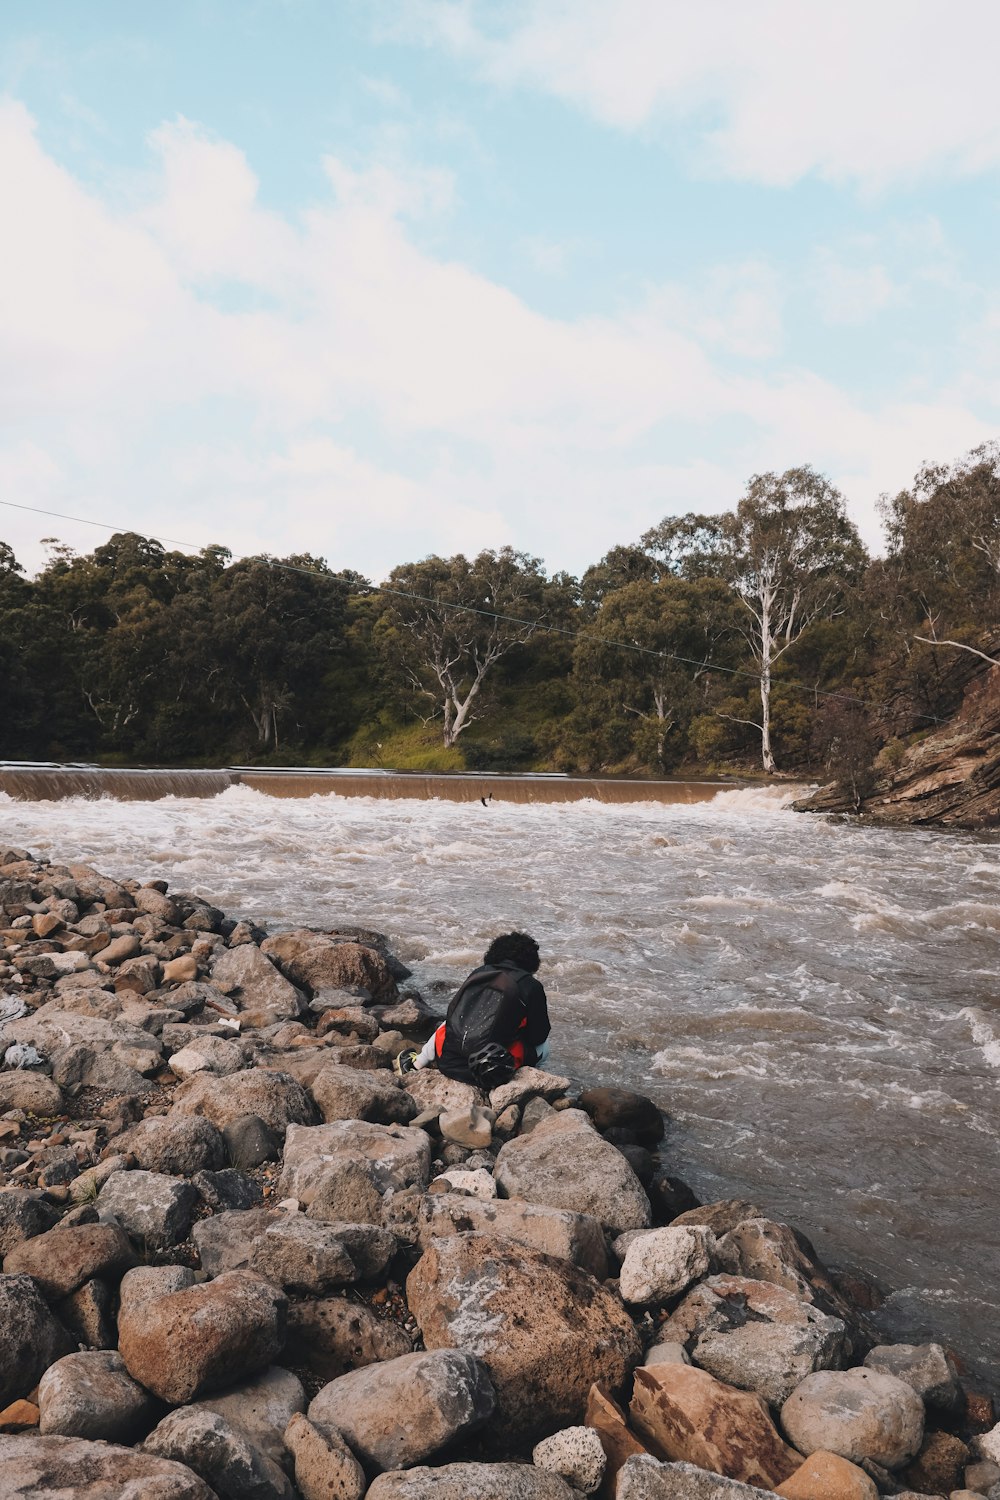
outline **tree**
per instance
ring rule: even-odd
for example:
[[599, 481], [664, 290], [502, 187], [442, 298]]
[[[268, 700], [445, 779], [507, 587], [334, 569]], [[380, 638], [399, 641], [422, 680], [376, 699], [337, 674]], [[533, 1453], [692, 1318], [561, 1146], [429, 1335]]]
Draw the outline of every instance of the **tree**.
[[503, 656], [532, 637], [544, 616], [546, 580], [540, 560], [506, 546], [498, 551], [483, 551], [471, 562], [462, 554], [446, 559], [435, 556], [394, 569], [386, 585], [386, 606], [375, 630], [382, 656], [404, 685], [410, 696], [429, 705], [426, 722], [441, 716], [444, 746], [452, 747], [474, 719], [474, 707], [489, 673]]

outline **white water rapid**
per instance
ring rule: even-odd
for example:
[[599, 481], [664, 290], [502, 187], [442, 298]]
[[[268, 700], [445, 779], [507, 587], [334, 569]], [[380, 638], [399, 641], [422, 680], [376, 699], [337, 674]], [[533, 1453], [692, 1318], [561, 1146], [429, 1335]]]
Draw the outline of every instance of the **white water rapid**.
[[615, 1082], [653, 1095], [673, 1119], [662, 1154], [667, 1171], [687, 1179], [704, 1200], [739, 1193], [807, 1232], [830, 1263], [863, 1267], [894, 1292], [882, 1316], [892, 1338], [941, 1337], [994, 1380], [1000, 1372], [1000, 1254], [995, 1218], [1000, 1192], [1000, 900], [997, 883], [1000, 846], [994, 836], [874, 828], [787, 812], [782, 790], [724, 792], [701, 805], [473, 804], [324, 796], [282, 801], [238, 785], [209, 800], [15, 802], [0, 793], [0, 840], [63, 861], [88, 860], [111, 875], [162, 878], [267, 926], [362, 924], [384, 931], [428, 998], [441, 1004], [497, 931], [521, 926], [538, 936], [555, 1028], [552, 1064], [587, 1082]]

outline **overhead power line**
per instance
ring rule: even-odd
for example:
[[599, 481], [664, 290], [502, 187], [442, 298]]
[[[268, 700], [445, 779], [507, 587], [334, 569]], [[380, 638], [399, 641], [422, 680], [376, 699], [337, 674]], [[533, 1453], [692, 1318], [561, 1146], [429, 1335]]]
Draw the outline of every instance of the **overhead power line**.
[[[529, 620], [476, 606], [443, 600], [383, 584], [369, 584], [372, 592], [498, 621], [574, 640], [585, 639], [605, 647], [670, 661], [701, 670], [717, 672], [758, 683], [761, 674], [707, 660], [700, 660], [631, 642], [614, 640], [584, 629], [574, 629], [539, 620]], [[108, 523], [1, 499], [1, 506], [90, 526], [114, 533], [125, 533], [197, 552], [206, 550], [202, 545], [150, 533], [138, 532], [133, 526]], [[855, 695], [826, 691], [793, 679], [779, 678], [780, 687], [805, 693], [815, 698], [857, 706], [862, 701]], [[274, 568], [320, 580], [330, 575], [278, 559], [267, 557], [259, 560]], [[939, 725], [948, 721], [936, 715], [914, 713], [911, 717]], [[890, 710], [893, 704], [886, 702], [867, 702], [866, 707]]]

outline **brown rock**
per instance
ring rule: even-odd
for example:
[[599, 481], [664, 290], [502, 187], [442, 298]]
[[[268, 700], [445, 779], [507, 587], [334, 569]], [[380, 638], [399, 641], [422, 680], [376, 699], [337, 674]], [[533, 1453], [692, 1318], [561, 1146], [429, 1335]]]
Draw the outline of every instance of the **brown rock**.
[[67, 1332], [51, 1313], [30, 1276], [6, 1274], [0, 1278], [0, 1407], [19, 1397], [29, 1396], [45, 1370], [58, 1359], [72, 1351], [74, 1346]]
[[119, 1323], [119, 1348], [131, 1376], [172, 1405], [188, 1401], [198, 1394], [228, 1386], [272, 1362], [283, 1347], [288, 1303], [283, 1293], [265, 1279], [248, 1270], [226, 1272], [214, 1279], [125, 1309]]
[[198, 972], [198, 963], [192, 954], [186, 953], [174, 959], [170, 960], [163, 965], [162, 976], [164, 983], [183, 982], [196, 980]]
[[860, 1468], [836, 1454], [819, 1451], [810, 1456], [792, 1476], [777, 1487], [776, 1493], [788, 1500], [878, 1500], [879, 1491], [873, 1480]]
[[59, 1114], [62, 1109], [62, 1094], [58, 1085], [50, 1078], [44, 1075], [21, 1070], [14, 1070], [0, 1075], [0, 1113], [15, 1109], [21, 1109], [27, 1113], [45, 1117]]
[[68, 1297], [94, 1276], [117, 1279], [135, 1264], [135, 1256], [126, 1234], [117, 1226], [96, 1223], [69, 1227], [60, 1226], [19, 1244], [4, 1258], [4, 1273], [9, 1274], [25, 1273], [33, 1278], [45, 1296], [51, 1300]]
[[613, 1127], [627, 1129], [634, 1133], [638, 1144], [654, 1149], [664, 1137], [664, 1118], [658, 1107], [648, 1097], [618, 1088], [602, 1087], [584, 1091], [579, 1097], [579, 1104], [588, 1114], [600, 1132]]
[[220, 1077], [200, 1072], [176, 1089], [172, 1109], [175, 1114], [203, 1115], [221, 1130], [238, 1119], [251, 1115], [259, 1117], [269, 1128], [283, 1135], [290, 1123], [311, 1125], [316, 1117], [315, 1108], [307, 1092], [298, 1081], [282, 1073], [260, 1069], [250, 1069]]
[[604, 1478], [598, 1494], [601, 1500], [613, 1500], [618, 1473], [629, 1457], [646, 1454], [648, 1450], [629, 1429], [625, 1413], [600, 1384], [595, 1383], [589, 1392], [584, 1422], [598, 1433], [607, 1461]]
[[293, 1302], [289, 1308], [288, 1341], [296, 1356], [313, 1372], [328, 1381], [348, 1371], [395, 1358], [412, 1352], [412, 1340], [398, 1324], [387, 1318], [380, 1318], [364, 1303], [353, 1303], [341, 1297], [310, 1301]]
[[311, 990], [330, 989], [353, 992], [364, 991], [377, 1003], [392, 1002], [398, 998], [397, 987], [386, 959], [375, 949], [356, 942], [337, 942], [326, 934], [303, 928], [266, 939], [261, 950], [274, 959], [293, 983]]
[[656, 1458], [688, 1462], [696, 1466], [747, 1483], [773, 1489], [792, 1475], [802, 1458], [784, 1443], [760, 1397], [724, 1384], [706, 1372], [680, 1363], [637, 1368], [630, 1412], [634, 1428]]
[[114, 1314], [115, 1298], [109, 1283], [96, 1278], [87, 1281], [70, 1296], [59, 1301], [54, 1308], [57, 1317], [74, 1339], [87, 1349], [112, 1349], [117, 1347], [117, 1329]]
[[31, 1401], [20, 1399], [7, 1406], [0, 1414], [0, 1433], [13, 1433], [37, 1427], [40, 1419], [40, 1408]]
[[225, 993], [234, 997], [246, 1024], [252, 1027], [261, 1027], [283, 1020], [294, 1019], [305, 1009], [301, 994], [255, 944], [247, 943], [219, 951], [212, 968], [212, 982]]
[[499, 1236], [471, 1232], [432, 1242], [407, 1280], [407, 1300], [428, 1348], [464, 1348], [485, 1361], [497, 1392], [501, 1416], [524, 1438], [581, 1420], [592, 1383], [599, 1380], [612, 1389], [619, 1388], [641, 1355], [637, 1333], [620, 1300], [588, 1274], [569, 1263]]
[[322, 1433], [299, 1412], [291, 1419], [285, 1432], [285, 1443], [294, 1458], [295, 1482], [304, 1500], [362, 1500], [367, 1484], [363, 1469], [335, 1429], [329, 1428]]
[[927, 1494], [947, 1494], [962, 1487], [965, 1469], [972, 1459], [971, 1450], [957, 1437], [944, 1431], [934, 1430], [926, 1433], [920, 1450], [915, 1459], [900, 1472], [899, 1479], [912, 1489]]
[[0, 1437], [0, 1473], [3, 1477], [3, 1500], [109, 1500], [124, 1497], [133, 1500], [217, 1500], [212, 1490], [186, 1466], [114, 1444], [60, 1436], [33, 1435]]

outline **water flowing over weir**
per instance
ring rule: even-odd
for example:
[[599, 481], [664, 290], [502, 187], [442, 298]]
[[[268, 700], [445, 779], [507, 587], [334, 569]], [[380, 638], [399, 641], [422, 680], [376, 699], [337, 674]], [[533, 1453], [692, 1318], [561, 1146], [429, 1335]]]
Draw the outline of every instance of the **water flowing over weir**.
[[271, 928], [362, 924], [386, 931], [431, 1003], [442, 1003], [498, 930], [520, 925], [539, 937], [555, 1026], [553, 1064], [580, 1079], [635, 1087], [656, 1098], [671, 1117], [663, 1160], [705, 1199], [738, 1193], [806, 1231], [828, 1261], [865, 1268], [895, 1292], [884, 1313], [886, 1332], [898, 1339], [943, 1338], [995, 1382], [1000, 1380], [1000, 1242], [995, 1226], [1000, 1187], [1000, 909], [998, 836], [892, 829], [793, 814], [783, 806], [795, 789], [710, 790], [712, 800], [609, 804], [595, 800], [514, 802], [499, 795], [503, 778], [475, 778], [496, 800], [381, 797], [382, 778], [362, 779], [364, 795], [273, 796], [242, 782], [207, 797], [186, 790], [150, 802], [87, 796], [25, 802], [0, 791], [0, 840], [58, 860], [87, 860], [113, 875], [163, 879]]

